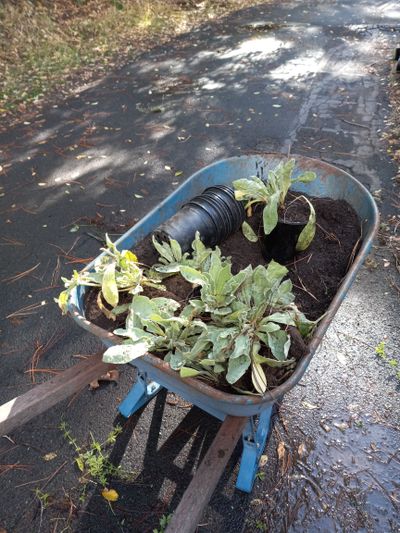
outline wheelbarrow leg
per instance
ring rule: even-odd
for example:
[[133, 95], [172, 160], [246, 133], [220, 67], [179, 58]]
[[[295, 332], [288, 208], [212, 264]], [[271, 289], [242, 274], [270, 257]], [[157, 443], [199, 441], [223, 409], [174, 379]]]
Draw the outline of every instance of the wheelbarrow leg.
[[162, 388], [158, 383], [149, 380], [146, 373], [138, 372], [137, 379], [131, 390], [119, 406], [119, 411], [123, 416], [127, 418], [142, 407], [156, 395]]
[[243, 443], [243, 449], [240, 467], [236, 484], [236, 488], [249, 494], [252, 490], [258, 468], [259, 461], [265, 447], [270, 428], [270, 424], [273, 405], [271, 405], [259, 415], [258, 423], [254, 417], [250, 417], [242, 435]]

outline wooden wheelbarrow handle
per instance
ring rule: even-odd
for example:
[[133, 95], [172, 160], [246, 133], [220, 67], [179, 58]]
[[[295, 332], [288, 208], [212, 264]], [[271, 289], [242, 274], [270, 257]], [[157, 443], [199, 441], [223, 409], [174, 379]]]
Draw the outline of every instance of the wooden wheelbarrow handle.
[[201, 518], [202, 514], [214, 491], [229, 459], [230, 458], [248, 420], [246, 417], [239, 417], [227, 416], [223, 422], [217, 434], [184, 494], [177, 508], [174, 513], [170, 523], [166, 530], [166, 533], [193, 533], [196, 529]]
[[37, 385], [26, 393], [11, 400], [0, 406], [0, 435], [6, 434], [63, 400], [80, 390], [94, 380], [107, 373], [115, 365], [107, 364], [102, 361], [102, 352], [86, 359], [57, 375], [45, 383]]

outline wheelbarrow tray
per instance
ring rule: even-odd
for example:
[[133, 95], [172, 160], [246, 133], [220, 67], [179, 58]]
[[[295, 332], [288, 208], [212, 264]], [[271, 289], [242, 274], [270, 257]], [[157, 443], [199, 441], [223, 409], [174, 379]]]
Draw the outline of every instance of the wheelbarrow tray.
[[[223, 419], [226, 415], [243, 416], [257, 415], [270, 408], [273, 404], [298, 383], [308, 366], [327, 329], [368, 253], [378, 227], [379, 217], [375, 202], [367, 189], [347, 172], [321, 161], [301, 156], [293, 156], [296, 161], [295, 176], [306, 171], [313, 171], [318, 175], [315, 181], [305, 184], [298, 182], [291, 189], [315, 196], [346, 200], [358, 214], [361, 226], [362, 241], [356, 256], [329, 307], [324, 317], [319, 324], [309, 345], [309, 352], [298, 363], [291, 377], [278, 387], [265, 393], [263, 397], [234, 394], [223, 392], [196, 378], [181, 378], [178, 372], [172, 370], [166, 362], [150, 353], [131, 362], [142, 375], [179, 395], [218, 418]], [[269, 170], [274, 168], [287, 157], [282, 154], [265, 154], [234, 157], [218, 161], [200, 170], [193, 175], [134, 226], [118, 239], [116, 243], [119, 249], [131, 249], [177, 211], [185, 203], [208, 187], [218, 184], [231, 185], [232, 181], [256, 175], [261, 178], [267, 177]], [[86, 287], [78, 287], [72, 293], [69, 304], [69, 313], [81, 327], [100, 338], [107, 347], [121, 343], [123, 339], [95, 325], [85, 318], [84, 297]], [[91, 270], [97, 258], [84, 269]]]

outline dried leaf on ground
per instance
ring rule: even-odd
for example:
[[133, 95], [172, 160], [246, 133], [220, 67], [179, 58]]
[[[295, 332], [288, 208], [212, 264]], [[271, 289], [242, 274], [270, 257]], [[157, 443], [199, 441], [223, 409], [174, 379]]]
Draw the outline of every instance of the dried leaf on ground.
[[114, 369], [109, 371], [105, 374], [101, 376], [97, 379], [92, 381], [89, 385], [90, 390], [96, 389], [100, 387], [100, 381], [111, 381], [118, 382], [119, 378], [119, 371]]

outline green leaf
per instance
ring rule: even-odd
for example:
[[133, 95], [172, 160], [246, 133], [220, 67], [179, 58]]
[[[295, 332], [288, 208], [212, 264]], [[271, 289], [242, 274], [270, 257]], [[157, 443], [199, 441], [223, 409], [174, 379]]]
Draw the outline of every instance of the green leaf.
[[295, 323], [291, 315], [287, 312], [281, 312], [283, 313], [276, 312], [266, 317], [267, 322], [271, 322], [295, 326]]
[[245, 221], [242, 224], [242, 231], [245, 238], [251, 242], [258, 242], [258, 237], [250, 225]]
[[199, 363], [203, 366], [207, 367], [214, 366], [215, 364], [215, 360], [213, 359], [204, 359], [199, 361]]
[[151, 299], [145, 296], [140, 295], [136, 295], [133, 299], [131, 305], [132, 310], [133, 309], [134, 313], [142, 319], [148, 319], [150, 315], [154, 313], [157, 309], [156, 305], [152, 301]]
[[233, 359], [241, 356], [242, 355], [249, 354], [250, 348], [250, 341], [251, 343], [249, 336], [246, 334], [242, 334], [244, 335], [239, 335], [235, 340], [234, 349], [230, 355], [230, 359]]
[[182, 276], [190, 283], [192, 283], [198, 285], [204, 285], [207, 281], [207, 279], [205, 275], [193, 268], [188, 266], [181, 266], [180, 271]]
[[286, 361], [290, 346], [290, 338], [288, 334], [283, 330], [279, 330], [268, 334], [268, 344], [271, 351], [274, 356], [277, 360], [282, 361]]
[[112, 346], [106, 350], [103, 356], [103, 362], [107, 363], [118, 364], [125, 364], [130, 362], [135, 359], [140, 357], [146, 354], [149, 348], [148, 343], [144, 341], [138, 341], [132, 344], [125, 344]]
[[315, 172], [309, 171], [307, 171], [300, 175], [292, 181], [295, 182], [309, 183], [315, 180], [317, 176]]
[[188, 367], [181, 367], [180, 372], [180, 377], [183, 378], [193, 377], [197, 376], [202, 373], [201, 372], [192, 368]]
[[175, 239], [170, 239], [170, 246], [175, 259], [177, 262], [181, 261], [182, 257], [182, 251], [178, 241], [174, 240]]
[[101, 291], [104, 298], [109, 305], [114, 308], [118, 305], [119, 297], [118, 289], [115, 277], [115, 263], [113, 262], [108, 265], [104, 271]]
[[313, 206], [307, 198], [303, 196], [302, 198], [306, 200], [309, 205], [310, 209], [310, 213], [309, 218], [307, 224], [301, 232], [296, 245], [296, 251], [300, 252], [306, 250], [311, 243], [314, 238], [316, 230], [316, 214]]
[[280, 195], [279, 202], [281, 206], [283, 206], [288, 191], [292, 183], [291, 177], [295, 166], [295, 161], [296, 160], [292, 159], [284, 163], [281, 163], [275, 171], [278, 177], [278, 181], [280, 190]]
[[242, 356], [232, 359], [231, 357], [229, 360], [228, 367], [228, 371], [226, 375], [226, 379], [229, 384], [236, 383], [245, 373], [249, 367], [251, 362], [249, 355], [240, 355]]
[[241, 179], [233, 181], [232, 185], [233, 185], [235, 192], [235, 197], [237, 201], [247, 200], [253, 202], [267, 202], [269, 194], [268, 189], [265, 183], [259, 178], [255, 177], [249, 179]]
[[262, 394], [266, 391], [267, 387], [267, 380], [263, 369], [261, 365], [257, 362], [253, 362], [252, 365], [252, 380], [255, 390], [261, 394]]
[[278, 220], [278, 206], [280, 193], [277, 191], [270, 196], [267, 204], [264, 208], [263, 213], [263, 228], [266, 235], [270, 234], [277, 224]]
[[174, 257], [172, 251], [170, 247], [167, 243], [159, 243], [153, 234], [152, 239], [153, 245], [156, 250], [160, 255], [162, 257], [166, 259], [169, 263], [173, 263], [174, 261]]
[[295, 363], [295, 359], [288, 359], [284, 361], [279, 361], [275, 359], [265, 357], [258, 354], [254, 356], [254, 360], [259, 363], [262, 364], [266, 364], [271, 367], [275, 367], [279, 368], [280, 367], [289, 366]]
[[81, 472], [84, 472], [85, 464], [84, 466], [84, 461], [81, 456], [79, 456], [75, 458], [75, 461], [78, 467]]

